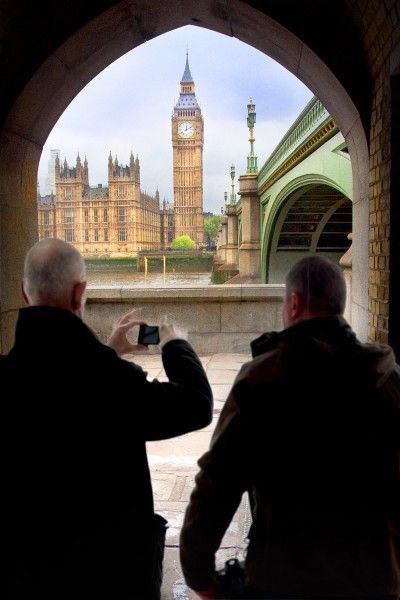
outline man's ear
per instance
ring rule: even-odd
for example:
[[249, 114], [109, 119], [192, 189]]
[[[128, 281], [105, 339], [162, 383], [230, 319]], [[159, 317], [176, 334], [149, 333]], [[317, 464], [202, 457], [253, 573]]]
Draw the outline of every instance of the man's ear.
[[71, 306], [73, 312], [81, 312], [83, 308], [85, 303], [85, 299], [86, 281], [84, 281], [75, 284], [72, 291]]
[[296, 321], [300, 319], [304, 312], [304, 301], [302, 295], [296, 292], [292, 292], [290, 299], [290, 314], [292, 321]]
[[21, 291], [24, 301], [28, 306], [30, 303], [29, 299], [25, 291], [24, 284], [24, 282], [22, 278], [20, 285]]

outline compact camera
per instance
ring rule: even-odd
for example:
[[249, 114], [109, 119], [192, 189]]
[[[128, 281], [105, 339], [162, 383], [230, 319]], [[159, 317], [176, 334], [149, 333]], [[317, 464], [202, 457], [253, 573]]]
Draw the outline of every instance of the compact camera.
[[148, 345], [154, 345], [159, 344], [160, 339], [159, 336], [159, 326], [153, 326], [145, 325], [141, 324], [139, 329], [138, 342], [139, 344]]
[[237, 558], [233, 558], [226, 561], [224, 568], [216, 571], [216, 577], [219, 582], [224, 598], [235, 599], [243, 598], [245, 589], [244, 561], [239, 561]]

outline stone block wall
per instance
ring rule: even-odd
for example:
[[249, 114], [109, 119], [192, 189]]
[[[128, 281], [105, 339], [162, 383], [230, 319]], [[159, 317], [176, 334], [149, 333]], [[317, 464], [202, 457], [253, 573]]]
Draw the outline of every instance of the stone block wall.
[[[398, 0], [373, 0], [367, 3], [360, 1], [353, 3], [358, 6], [358, 12], [353, 13], [358, 16], [360, 29], [364, 32], [364, 44], [368, 66], [373, 79], [373, 97], [371, 111], [370, 136], [370, 153], [369, 176], [370, 200], [369, 213], [370, 217], [369, 240], [369, 286], [368, 290], [369, 306], [369, 326], [368, 335], [370, 340], [387, 343], [389, 330], [390, 274], [391, 231], [390, 222], [391, 160], [399, 159], [391, 155], [392, 124], [389, 119], [393, 108], [391, 104], [391, 81], [398, 59], [398, 47], [400, 43], [400, 4]], [[392, 278], [396, 277], [398, 286], [400, 284], [400, 276], [392, 273]], [[397, 46], [397, 57], [393, 56]]]
[[[203, 288], [185, 289], [89, 289], [84, 321], [95, 331], [101, 340], [105, 342], [114, 322], [123, 314], [134, 308], [141, 308], [140, 318], [152, 325], [159, 324], [162, 316], [166, 314], [168, 321], [184, 327], [189, 332], [189, 340], [200, 355], [207, 355], [217, 353], [249, 353], [249, 342], [267, 330], [278, 330], [282, 328], [281, 314], [285, 285], [253, 285], [209, 286]], [[137, 338], [137, 328], [132, 333], [131, 342]], [[155, 348], [151, 348], [151, 352], [160, 352]]]

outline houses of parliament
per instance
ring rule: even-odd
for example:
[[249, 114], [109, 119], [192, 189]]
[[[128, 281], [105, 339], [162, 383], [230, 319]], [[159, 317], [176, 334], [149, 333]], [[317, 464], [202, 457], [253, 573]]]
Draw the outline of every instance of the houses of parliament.
[[190, 70], [187, 55], [185, 68], [180, 84], [180, 94], [172, 115], [173, 178], [174, 196], [173, 206], [164, 200], [161, 204], [158, 189], [154, 196], [144, 193], [140, 186], [140, 167], [139, 158], [131, 153], [128, 165], [122, 165], [110, 154], [108, 160], [108, 186], [90, 187], [87, 158], [82, 161], [78, 153], [75, 166], [71, 167], [65, 159], [62, 163], [58, 154], [53, 158], [55, 192], [45, 196], [38, 195], [38, 225], [39, 239], [54, 237], [70, 242], [84, 255], [131, 255], [143, 250], [158, 250], [168, 248], [175, 237], [188, 234], [199, 248], [204, 241], [203, 218], [203, 118], [195, 94], [195, 86]]

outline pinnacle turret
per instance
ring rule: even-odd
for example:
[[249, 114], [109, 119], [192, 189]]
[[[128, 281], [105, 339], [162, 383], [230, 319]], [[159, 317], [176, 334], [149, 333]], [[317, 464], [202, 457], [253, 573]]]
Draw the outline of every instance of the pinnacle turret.
[[193, 80], [190, 70], [188, 59], [188, 51], [186, 54], [186, 63], [185, 68], [181, 81], [182, 85], [184, 83], [194, 83]]

